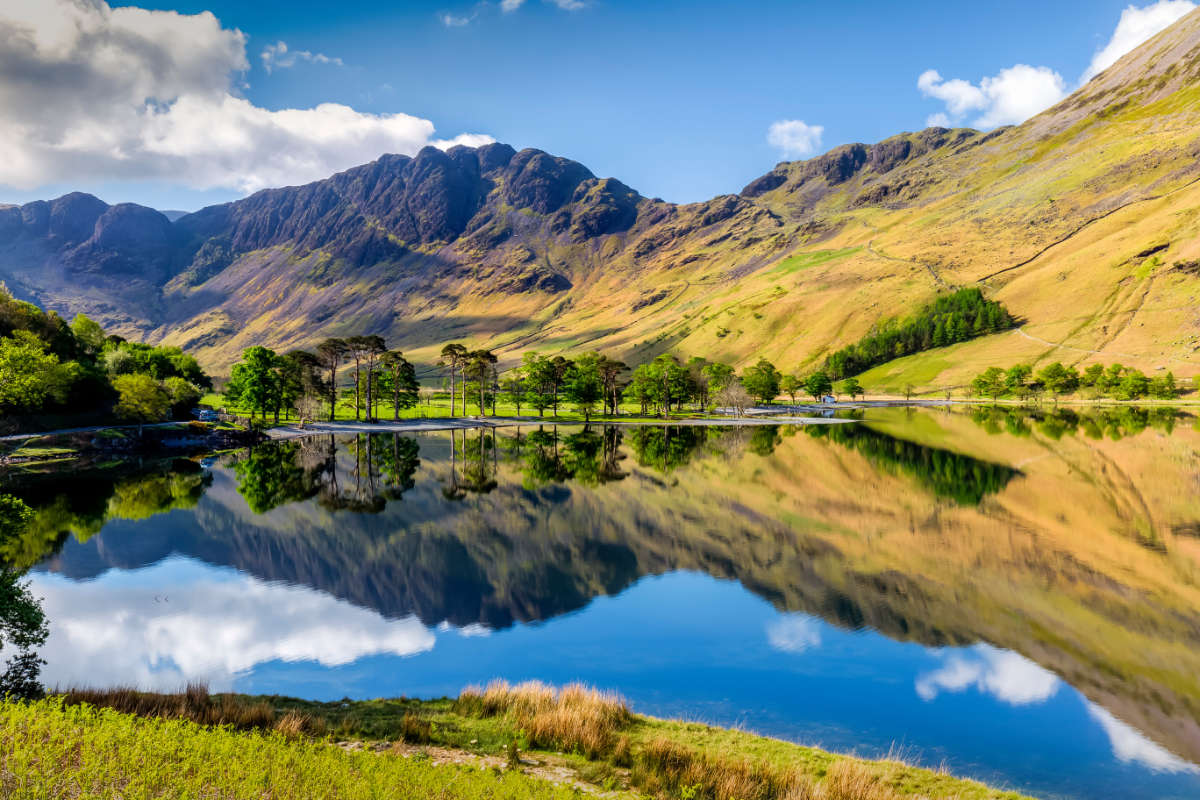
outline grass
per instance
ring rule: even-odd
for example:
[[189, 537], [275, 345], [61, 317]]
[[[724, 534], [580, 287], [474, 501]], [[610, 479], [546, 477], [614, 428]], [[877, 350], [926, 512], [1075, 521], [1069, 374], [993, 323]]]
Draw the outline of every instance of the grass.
[[48, 798], [190, 798], [279, 800], [409, 798], [439, 798], [449, 800], [525, 798], [544, 800], [576, 797], [576, 792], [511, 771], [500, 773], [464, 766], [430, 764], [428, 760], [362, 751], [351, 752], [323, 740], [294, 735], [290, 731], [240, 732], [228, 727], [207, 727], [187, 720], [141, 717], [86, 705], [67, 706], [55, 698], [32, 704], [0, 703], [0, 795], [11, 800], [44, 800]]
[[[515, 686], [495, 681], [486, 687], [469, 687], [456, 699], [428, 700], [399, 699], [322, 703], [285, 698], [212, 695], [195, 686], [177, 695], [160, 695], [129, 690], [74, 691], [35, 707], [40, 717], [126, 726], [136, 717], [157, 720], [148, 730], [187, 734], [188, 745], [176, 743], [166, 748], [190, 762], [194, 754], [181, 752], [197, 739], [197, 724], [217, 725], [224, 747], [232, 747], [241, 736], [251, 750], [262, 753], [266, 741], [279, 748], [294, 747], [298, 776], [316, 774], [318, 762], [331, 757], [315, 743], [332, 738], [380, 742], [375, 749], [396, 750], [395, 742], [451, 748], [465, 756], [519, 767], [532, 755], [538, 762], [564, 765], [579, 780], [605, 790], [632, 791], [641, 796], [703, 800], [897, 800], [908, 797], [953, 798], [960, 800], [1019, 800], [1020, 796], [895, 760], [869, 761], [741, 732], [689, 722], [659, 720], [633, 714], [620, 696], [579, 685], [556, 688], [534, 682]], [[193, 727], [168, 728], [177, 717]], [[0, 719], [17, 713], [1, 706]], [[128, 755], [130, 764], [145, 756], [140, 752]], [[496, 786], [494, 797], [505, 797], [503, 786]], [[53, 755], [38, 763], [53, 764]], [[124, 754], [109, 761], [126, 762]]]

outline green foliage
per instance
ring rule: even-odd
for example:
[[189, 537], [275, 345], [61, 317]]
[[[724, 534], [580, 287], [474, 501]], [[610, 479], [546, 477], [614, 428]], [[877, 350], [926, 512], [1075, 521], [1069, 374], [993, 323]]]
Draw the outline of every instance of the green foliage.
[[782, 376], [772, 363], [764, 359], [760, 359], [756, 364], [745, 369], [741, 377], [741, 382], [748, 392], [763, 404], [771, 403], [780, 392], [780, 383]]
[[107, 411], [118, 395], [116, 384], [120, 376], [144, 375], [159, 383], [174, 379], [166, 392], [176, 399], [177, 408], [182, 411], [200, 397], [200, 390], [211, 388], [211, 382], [194, 357], [175, 347], [154, 347], [106, 335], [100, 325], [84, 315], [78, 315], [69, 327], [56, 313], [42, 311], [32, 304], [17, 301], [0, 286], [0, 412], [14, 414], [62, 413]]
[[590, 421], [591, 414], [604, 397], [604, 385], [600, 367], [602, 359], [599, 353], [588, 353], [578, 358], [571, 366], [565, 378], [565, 396], [575, 407], [578, 412], [584, 414], [585, 421]]
[[56, 355], [47, 351], [46, 344], [31, 332], [24, 330], [17, 330], [12, 337], [0, 339], [0, 411], [37, 411], [50, 402], [64, 402], [77, 370], [61, 363]]
[[857, 378], [851, 377], [842, 381], [839, 385], [839, 390], [842, 394], [847, 395], [852, 399], [864, 395], [864, 390]]
[[1116, 364], [1105, 367], [1099, 364], [1090, 365], [1082, 374], [1073, 368], [1054, 361], [1036, 373], [1028, 364], [1017, 364], [1005, 371], [997, 367], [990, 367], [972, 380], [971, 386], [975, 394], [995, 400], [1007, 395], [1027, 400], [1047, 390], [1056, 398], [1084, 389], [1096, 397], [1109, 397], [1117, 400], [1128, 401], [1152, 397], [1158, 399], [1174, 399], [1180, 391], [1172, 372], [1151, 379], [1139, 371]]
[[119, 418], [140, 424], [165, 420], [171, 407], [172, 401], [170, 394], [158, 382], [148, 375], [142, 374], [127, 374], [114, 377], [113, 385], [118, 393], [119, 398], [114, 410]]
[[807, 377], [804, 382], [804, 387], [807, 392], [815, 401], [819, 401], [821, 397], [828, 395], [833, 391], [833, 384], [828, 374], [823, 371], [818, 371]]
[[826, 360], [825, 371], [834, 379], [857, 375], [872, 367], [898, 358], [938, 347], [942, 347], [1011, 328], [1015, 321], [1001, 303], [987, 300], [979, 288], [965, 288], [948, 295], [942, 295], [920, 309], [912, 316], [903, 320], [891, 319], [884, 322], [878, 329], [859, 341], [832, 354]]
[[[39, 696], [42, 691], [38, 679], [41, 662], [33, 650], [46, 642], [48, 628], [45, 617], [37, 600], [30, 594], [28, 585], [21, 582], [21, 573], [8, 564], [0, 564], [0, 651], [7, 649], [11, 651], [0, 677], [0, 701], [5, 697], [27, 699]], [[0, 495], [0, 549], [6, 549], [9, 542], [20, 537], [33, 517], [33, 511], [20, 499], [7, 495]]]

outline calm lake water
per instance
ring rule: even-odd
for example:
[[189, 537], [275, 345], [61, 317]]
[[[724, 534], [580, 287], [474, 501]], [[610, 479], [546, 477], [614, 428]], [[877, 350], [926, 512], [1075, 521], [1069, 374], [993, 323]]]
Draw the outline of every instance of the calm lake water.
[[639, 712], [697, 719], [871, 756], [897, 749], [909, 759], [1046, 798], [1195, 798], [1200, 796], [1200, 439], [1196, 418], [1173, 412], [979, 412], [888, 409], [848, 425], [725, 429], [561, 427], [306, 439], [208, 459], [161, 461], [1, 477], [0, 488], [24, 497], [38, 512], [33, 529], [3, 555], [26, 567], [51, 621], [44, 676], [49, 685], [128, 684], [173, 690], [190, 680], [206, 680], [213, 689], [321, 698], [446, 695], [495, 677], [585, 682], [622, 691]]

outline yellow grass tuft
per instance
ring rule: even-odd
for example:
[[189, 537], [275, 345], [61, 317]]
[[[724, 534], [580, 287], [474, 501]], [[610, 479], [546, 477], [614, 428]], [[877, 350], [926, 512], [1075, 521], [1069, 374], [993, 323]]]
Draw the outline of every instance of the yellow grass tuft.
[[533, 747], [579, 752], [591, 759], [610, 754], [618, 744], [617, 733], [634, 720], [624, 699], [619, 695], [576, 684], [557, 689], [539, 682], [527, 682], [513, 686], [504, 681], [492, 681], [486, 688], [470, 687], [463, 691], [455, 704], [456, 712], [479, 717], [508, 716], [524, 731]]

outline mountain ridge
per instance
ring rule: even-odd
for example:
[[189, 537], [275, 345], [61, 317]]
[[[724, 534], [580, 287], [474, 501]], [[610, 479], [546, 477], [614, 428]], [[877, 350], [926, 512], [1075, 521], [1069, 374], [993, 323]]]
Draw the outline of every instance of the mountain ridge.
[[[67, 314], [83, 311], [119, 331], [194, 349], [208, 365], [222, 369], [249, 343], [300, 348], [328, 335], [378, 332], [420, 361], [433, 362], [441, 342], [459, 339], [496, 349], [508, 361], [530, 346], [550, 351], [601, 347], [634, 362], [668, 350], [744, 363], [765, 354], [786, 368], [809, 367], [880, 322], [953, 286], [979, 285], [1028, 321], [1030, 338], [990, 337], [894, 366], [880, 381], [920, 377], [919, 386], [965, 384], [968, 369], [1018, 360], [1114, 358], [1145, 368], [1200, 369], [1200, 322], [1185, 313], [1198, 287], [1168, 261], [1200, 257], [1199, 226], [1186, 210], [1200, 204], [1200, 89], [1200, 10], [1138, 47], [1062, 102], [1021, 125], [989, 131], [931, 128], [869, 144], [845, 144], [808, 161], [783, 162], [736, 193], [682, 206], [648, 198], [569, 159], [498, 144], [388, 156], [303, 186], [272, 189], [170, 220], [158, 212], [129, 204], [110, 206], [81, 194], [0, 209], [0, 275], [18, 294]], [[1059, 297], [1069, 287], [1078, 316], [1065, 315]], [[1157, 261], [1137, 254], [1164, 243]]]

